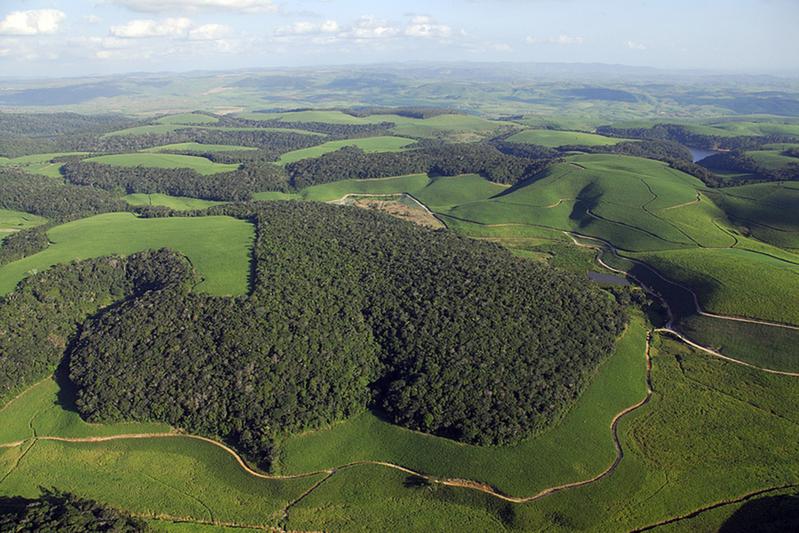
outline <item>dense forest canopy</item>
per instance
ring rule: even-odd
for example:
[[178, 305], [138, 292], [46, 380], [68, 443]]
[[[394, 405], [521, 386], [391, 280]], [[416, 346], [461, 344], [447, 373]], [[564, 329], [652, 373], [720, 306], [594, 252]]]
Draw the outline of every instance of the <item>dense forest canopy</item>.
[[7, 399], [10, 394], [46, 376], [58, 365], [71, 338], [75, 333], [78, 325], [101, 308], [137, 294], [169, 286], [180, 292], [193, 276], [191, 267], [186, 259], [169, 251], [164, 250], [157, 252], [146, 252], [134, 254], [126, 258], [108, 257], [55, 266], [47, 270], [25, 278], [12, 293], [0, 299], [0, 400]]
[[49, 532], [71, 533], [98, 532], [130, 533], [148, 531], [149, 527], [145, 521], [131, 516], [127, 513], [103, 505], [93, 500], [84, 499], [74, 495], [53, 490], [45, 490], [43, 494], [36, 499], [0, 497], [0, 532], [28, 533]]
[[171, 286], [131, 298], [87, 322], [70, 354], [70, 377], [79, 386], [78, 408], [88, 420], [157, 419], [194, 431], [229, 439], [252, 457], [268, 464], [276, 437], [285, 432], [317, 427], [374, 407], [397, 424], [475, 444], [513, 443], [557, 418], [579, 394], [597, 364], [609, 353], [625, 319], [615, 299], [570, 274], [517, 258], [496, 245], [469, 240], [449, 232], [428, 230], [376, 213], [354, 208], [292, 202], [214, 207], [209, 211], [237, 215], [254, 214], [257, 225], [254, 289], [249, 296], [235, 299], [183, 293]]

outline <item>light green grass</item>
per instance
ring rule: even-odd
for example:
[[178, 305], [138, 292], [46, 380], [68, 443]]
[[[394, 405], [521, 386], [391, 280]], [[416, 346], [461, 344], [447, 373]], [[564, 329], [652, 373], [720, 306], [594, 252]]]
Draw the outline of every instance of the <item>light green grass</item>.
[[549, 147], [556, 147], [569, 145], [590, 146], [600, 146], [613, 145], [626, 140], [613, 138], [591, 133], [570, 131], [564, 131], [544, 129], [533, 129], [523, 131], [510, 136], [507, 140], [511, 142], [533, 144]]
[[206, 153], [215, 153], [258, 150], [257, 148], [244, 146], [232, 145], [206, 144], [202, 144], [194, 142], [188, 142], [184, 143], [175, 143], [142, 150], [141, 152], [154, 153], [174, 151], [181, 152]]
[[148, 135], [149, 134], [159, 135], [173, 132], [179, 129], [185, 128], [185, 126], [174, 124], [155, 124], [153, 125], [146, 125], [133, 127], [108, 133], [102, 136], [104, 137], [127, 136]]
[[109, 213], [79, 220], [55, 227], [47, 232], [52, 244], [45, 250], [0, 267], [0, 294], [5, 294], [14, 289], [17, 283], [31, 272], [42, 271], [55, 264], [113, 254], [128, 254], [143, 250], [168, 247], [187, 255], [204, 280], [195, 287], [196, 291], [217, 295], [242, 294], [248, 290], [249, 252], [255, 232], [250, 223], [229, 217], [219, 216], [208, 217], [139, 219], [130, 213]]
[[124, 196], [123, 199], [129, 204], [135, 206], [145, 206], [149, 205], [156, 206], [161, 206], [180, 211], [186, 210], [203, 209], [216, 205], [222, 204], [226, 202], [205, 200], [196, 198], [172, 196], [159, 193], [148, 194], [144, 193], [135, 193]]
[[429, 474], [478, 480], [490, 483], [513, 495], [529, 495], [548, 486], [583, 479], [595, 475], [612, 462], [614, 450], [610, 435], [610, 420], [617, 412], [643, 398], [645, 388], [644, 377], [645, 369], [644, 356], [645, 330], [642, 318], [635, 317], [617, 346], [615, 353], [602, 366], [575, 406], [558, 425], [537, 436], [511, 447], [482, 447], [466, 445], [442, 438], [411, 431], [382, 421], [368, 412], [324, 430], [290, 437], [284, 444], [284, 472], [300, 472], [334, 466], [358, 460], [379, 460], [393, 462]]
[[218, 118], [202, 114], [192, 113], [184, 113], [180, 114], [170, 115], [160, 118], [155, 121], [159, 124], [178, 125], [190, 125], [211, 124], [219, 122]]
[[28, 213], [12, 210], [4, 209], [0, 209], [0, 240], [11, 233], [38, 226], [47, 222], [45, 218]]
[[331, 141], [320, 145], [293, 151], [283, 154], [278, 161], [280, 164], [287, 164], [304, 159], [317, 157], [340, 149], [347, 146], [354, 146], [363, 150], [368, 153], [387, 152], [394, 152], [399, 151], [415, 142], [414, 140], [400, 137], [384, 136], [372, 137]]
[[59, 395], [61, 389], [53, 378], [48, 378], [27, 389], [23, 393], [0, 409], [0, 443], [5, 443], [26, 440], [36, 435], [43, 436], [74, 437], [78, 438], [140, 433], [161, 433], [170, 432], [171, 428], [164, 423], [125, 422], [110, 424], [92, 424], [84, 422], [71, 405], [64, 405]]
[[167, 169], [174, 168], [185, 168], [193, 170], [202, 175], [210, 175], [218, 173], [234, 171], [238, 168], [238, 164], [225, 164], [215, 163], [205, 158], [185, 155], [165, 154], [133, 153], [135, 154], [120, 154], [100, 156], [87, 159], [85, 161], [113, 166], [128, 167], [142, 167]]

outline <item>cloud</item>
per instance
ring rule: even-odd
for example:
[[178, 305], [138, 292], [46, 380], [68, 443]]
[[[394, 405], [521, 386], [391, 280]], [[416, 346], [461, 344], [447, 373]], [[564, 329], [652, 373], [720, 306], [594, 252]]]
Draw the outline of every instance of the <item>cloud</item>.
[[544, 37], [530, 36], [526, 37], [525, 42], [532, 45], [543, 44], [551, 44], [564, 46], [575, 45], [581, 45], [585, 43], [585, 38], [581, 36], [570, 36], [565, 34], [561, 34], [555, 37]]
[[647, 46], [641, 43], [636, 42], [628, 40], [625, 44], [627, 48], [634, 50], [646, 50]]
[[105, 0], [105, 3], [123, 6], [135, 11], [153, 13], [157, 12], [180, 11], [219, 10], [244, 12], [248, 13], [265, 12], [277, 12], [279, 8], [272, 0]]
[[425, 16], [414, 16], [408, 25], [405, 29], [405, 35], [412, 37], [431, 38], [447, 38], [451, 36], [452, 32], [452, 27], [445, 25], [436, 23], [431, 17]]
[[365, 16], [358, 18], [349, 31], [345, 36], [356, 40], [366, 40], [383, 39], [393, 37], [399, 34], [400, 30], [386, 21], [369, 16]]
[[206, 24], [189, 30], [188, 37], [190, 40], [201, 41], [219, 41], [230, 35], [232, 30], [229, 26], [211, 23], [213, 24]]
[[19, 11], [11, 12], [0, 21], [0, 35], [27, 35], [50, 34], [55, 33], [66, 16], [64, 12], [53, 9], [43, 9], [39, 10]]
[[96, 24], [101, 22], [102, 20], [99, 16], [91, 14], [83, 17], [83, 20], [90, 24]]
[[161, 21], [151, 20], [132, 20], [123, 25], [110, 27], [110, 34], [115, 37], [126, 38], [178, 37], [187, 36], [192, 24], [190, 19], [183, 17], [178, 18], [169, 18]]

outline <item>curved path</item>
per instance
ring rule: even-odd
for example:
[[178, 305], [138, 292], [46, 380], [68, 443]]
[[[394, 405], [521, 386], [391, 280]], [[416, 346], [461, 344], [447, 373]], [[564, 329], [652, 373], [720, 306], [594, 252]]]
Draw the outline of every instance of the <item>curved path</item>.
[[[172, 438], [185, 438], [197, 440], [216, 446], [233, 457], [238, 464], [246, 473], [261, 479], [275, 480], [296, 479], [325, 474], [329, 477], [342, 470], [363, 465], [375, 465], [393, 469], [418, 478], [428, 483], [475, 490], [511, 503], [528, 503], [558, 492], [591, 484], [611, 475], [618, 467], [624, 455], [623, 449], [618, 434], [618, 425], [625, 416], [639, 409], [649, 402], [652, 394], [651, 379], [651, 365], [650, 352], [652, 333], [650, 330], [647, 335], [644, 355], [646, 359], [646, 379], [647, 389], [645, 397], [638, 402], [624, 409], [613, 417], [610, 426], [615, 452], [615, 458], [607, 468], [598, 474], [588, 479], [562, 484], [544, 489], [531, 496], [512, 496], [505, 494], [488, 484], [465, 479], [445, 478], [429, 475], [391, 462], [366, 460], [353, 462], [331, 468], [296, 474], [280, 475], [265, 474], [252, 469], [234, 449], [216, 440], [206, 437], [178, 432], [123, 434], [109, 436], [89, 437], [34, 436], [25, 440], [0, 445], [0, 447], [15, 447], [31, 441], [31, 447], [37, 440], [74, 443], [98, 443], [121, 440]], [[317, 484], [306, 492], [311, 492]]]

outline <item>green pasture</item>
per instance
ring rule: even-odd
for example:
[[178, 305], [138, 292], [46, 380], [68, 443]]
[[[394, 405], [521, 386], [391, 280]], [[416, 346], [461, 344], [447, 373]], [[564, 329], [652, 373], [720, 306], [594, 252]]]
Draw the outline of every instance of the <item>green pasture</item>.
[[644, 397], [644, 358], [645, 328], [642, 318], [634, 317], [625, 334], [619, 341], [615, 352], [600, 368], [592, 381], [571, 411], [554, 427], [515, 446], [503, 447], [486, 447], [472, 446], [398, 427], [383, 421], [371, 413], [365, 413], [322, 430], [289, 437], [283, 445], [284, 462], [280, 471], [293, 473], [325, 468], [361, 460], [375, 460], [392, 462], [436, 476], [463, 478], [487, 482], [510, 494], [519, 496], [530, 495], [548, 486], [583, 479], [599, 473], [613, 461], [614, 450], [610, 436], [610, 420], [616, 413]]
[[156, 120], [156, 123], [160, 124], [177, 125], [194, 125], [211, 124], [219, 122], [219, 118], [197, 113], [183, 113], [181, 114], [167, 115]]
[[33, 272], [43, 270], [55, 264], [113, 254], [128, 254], [142, 250], [168, 247], [186, 255], [203, 278], [195, 288], [196, 291], [217, 295], [242, 294], [248, 290], [249, 262], [249, 250], [255, 233], [251, 224], [242, 220], [221, 216], [181, 218], [163, 218], [141, 219], [130, 213], [109, 213], [82, 219], [54, 227], [47, 232], [52, 244], [45, 250], [0, 267], [0, 295], [10, 292], [21, 279]]
[[574, 131], [564, 131], [548, 129], [530, 129], [512, 135], [507, 140], [511, 142], [530, 144], [556, 148], [555, 147], [570, 145], [589, 146], [601, 146], [614, 145], [627, 139], [619, 139], [591, 133]]
[[127, 136], [132, 136], [154, 134], [159, 135], [173, 132], [177, 130], [186, 128], [188, 126], [176, 124], [152, 124], [150, 125], [137, 126], [107, 133], [102, 137]]
[[130, 154], [118, 154], [93, 157], [84, 161], [114, 166], [125, 167], [142, 167], [168, 169], [175, 168], [185, 168], [193, 170], [202, 175], [210, 175], [218, 173], [234, 171], [238, 168], [238, 164], [225, 164], [215, 163], [205, 158], [194, 156], [171, 154], [141, 153], [134, 153]]
[[257, 150], [257, 148], [244, 146], [234, 145], [204, 144], [193, 142], [187, 142], [185, 143], [175, 143], [142, 150], [142, 152], [151, 153], [170, 152], [215, 153], [245, 151], [250, 151]]
[[319, 145], [303, 149], [293, 151], [283, 154], [278, 161], [281, 164], [286, 164], [309, 158], [314, 158], [340, 149], [349, 146], [354, 146], [363, 150], [368, 153], [385, 152], [393, 152], [400, 151], [415, 142], [414, 140], [400, 137], [386, 136], [372, 137], [332, 141]]
[[129, 204], [133, 206], [161, 206], [180, 211], [187, 210], [204, 209], [211, 206], [223, 204], [224, 202], [199, 199], [195, 198], [174, 196], [158, 193], [146, 194], [148, 193], [135, 193], [124, 196], [123, 199]]

